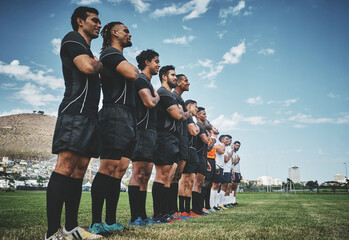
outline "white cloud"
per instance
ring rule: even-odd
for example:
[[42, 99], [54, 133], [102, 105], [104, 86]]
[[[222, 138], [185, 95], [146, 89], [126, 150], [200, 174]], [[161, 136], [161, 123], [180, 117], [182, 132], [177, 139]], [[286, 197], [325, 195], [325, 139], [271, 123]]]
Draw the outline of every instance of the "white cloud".
[[330, 98], [337, 98], [340, 96], [338, 95], [337, 95], [331, 92], [331, 94], [330, 92], [327, 96]]
[[51, 40], [51, 44], [53, 48], [52, 51], [54, 54], [58, 55], [60, 54], [61, 40], [60, 38], [55, 38]]
[[50, 73], [54, 70], [49, 69], [47, 70], [38, 70], [34, 72], [31, 70], [29, 66], [22, 65], [21, 66], [19, 61], [18, 60], [14, 60], [9, 64], [5, 64], [4, 62], [0, 61], [0, 74], [3, 74], [8, 76], [13, 77], [18, 80], [28, 81], [32, 81], [38, 84], [43, 85], [49, 86], [52, 89], [64, 88], [64, 82], [62, 78], [58, 78], [47, 74]]
[[210, 122], [221, 131], [225, 131], [234, 130], [240, 129], [239, 125], [244, 122], [254, 126], [267, 124], [272, 122], [266, 120], [261, 116], [257, 116], [245, 117], [241, 114], [234, 112], [230, 117], [226, 117], [222, 114], [215, 119]]
[[226, 18], [230, 15], [235, 16], [239, 15], [242, 9], [245, 8], [245, 1], [239, 1], [239, 3], [234, 7], [230, 6], [229, 8], [221, 9], [219, 13], [219, 18]]
[[245, 43], [243, 40], [239, 45], [231, 48], [229, 52], [225, 53], [223, 56], [224, 61], [220, 61], [220, 62], [215, 64], [211, 61], [213, 60], [205, 59], [204, 61], [200, 60], [198, 60], [199, 65], [204, 67], [209, 68], [209, 73], [205, 70], [201, 72], [198, 74], [201, 78], [206, 79], [212, 79], [216, 77], [223, 70], [225, 65], [228, 64], [236, 64], [240, 62], [242, 55], [246, 52]]
[[311, 116], [313, 115], [309, 115], [298, 113], [298, 114], [289, 118], [290, 121], [294, 121], [302, 123], [313, 124], [321, 124], [325, 123], [338, 124], [345, 124], [349, 123], [349, 114], [347, 113], [343, 113], [341, 117], [335, 118], [315, 118]]
[[151, 15], [151, 17], [156, 18], [174, 15], [180, 15], [190, 13], [184, 17], [183, 21], [192, 19], [200, 17], [203, 14], [208, 10], [208, 4], [209, 4], [211, 0], [192, 0], [184, 4], [173, 4], [169, 6], [162, 9], [156, 9]]
[[248, 103], [252, 105], [259, 105], [263, 104], [263, 99], [259, 96], [258, 96], [254, 98], [252, 97], [253, 98], [249, 98], [245, 101]]
[[288, 100], [281, 101], [277, 101], [271, 100], [266, 103], [269, 104], [279, 104], [285, 107], [287, 107], [294, 103], [297, 103], [298, 101], [298, 99], [286, 99]]
[[235, 46], [231, 48], [229, 52], [225, 53], [223, 56], [224, 61], [220, 62], [223, 64], [235, 64], [240, 62], [242, 56], [246, 51], [245, 41], [243, 41], [237, 46]]
[[268, 55], [272, 55], [276, 52], [275, 51], [274, 49], [267, 48], [269, 49], [262, 49], [257, 53], [259, 54]]
[[226, 30], [222, 31], [218, 31], [216, 32], [219, 39], [223, 39], [224, 34], [228, 33], [227, 32]]
[[187, 27], [188, 26], [183, 25], [183, 29], [187, 31], [191, 31], [191, 28]]
[[12, 89], [17, 85], [14, 83], [2, 83], [1, 86], [1, 88], [6, 89]]
[[115, 5], [123, 1], [121, 0], [108, 0], [108, 2], [115, 4]]
[[135, 29], [139, 27], [138, 26], [137, 24], [132, 24], [131, 27]]
[[200, 60], [198, 61], [199, 65], [203, 66], [204, 67], [209, 68], [209, 72], [208, 72], [205, 70], [201, 72], [198, 74], [201, 78], [206, 79], [212, 79], [214, 78], [223, 70], [224, 66], [222, 65], [213, 65], [212, 61], [208, 59], [207, 59], [204, 61]]
[[186, 45], [192, 41], [195, 37], [191, 35], [189, 36], [184, 36], [179, 38], [165, 39], [164, 38], [163, 43], [169, 44], [182, 45]]
[[126, 55], [133, 59], [137, 59], [135, 58], [143, 51], [141, 50], [140, 50], [136, 47], [132, 48], [126, 48], [124, 52], [125, 52]]
[[27, 82], [19, 92], [15, 93], [15, 98], [21, 99], [25, 101], [27, 103], [35, 107], [43, 106], [47, 105], [48, 102], [55, 102], [60, 100], [61, 99], [50, 94], [43, 94], [44, 88], [42, 87], [38, 87], [33, 84]]
[[55, 13], [51, 13], [49, 16], [49, 18], [53, 18], [56, 14]]
[[23, 113], [32, 113], [32, 110], [26, 109], [13, 109], [13, 110], [5, 112], [1, 112], [0, 115], [1, 116], [13, 115]]
[[76, 3], [76, 4], [81, 5], [85, 5], [98, 4], [102, 2], [99, 0], [82, 0], [77, 2]]
[[129, 0], [132, 5], [134, 6], [136, 11], [140, 13], [141, 13], [145, 12], [149, 10], [150, 4], [148, 3], [146, 3], [141, 0]]

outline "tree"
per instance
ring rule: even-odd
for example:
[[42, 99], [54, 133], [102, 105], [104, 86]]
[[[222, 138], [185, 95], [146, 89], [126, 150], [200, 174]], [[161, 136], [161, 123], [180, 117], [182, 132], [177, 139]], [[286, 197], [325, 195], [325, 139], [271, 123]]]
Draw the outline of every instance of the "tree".
[[328, 181], [321, 184], [322, 189], [323, 188], [331, 188], [331, 189], [335, 195], [336, 189], [338, 189], [344, 186], [346, 184], [342, 184], [336, 181]]
[[308, 188], [310, 192], [314, 192], [312, 191], [316, 188], [318, 188], [318, 184], [317, 181], [308, 181], [305, 186], [307, 187], [305, 188]]

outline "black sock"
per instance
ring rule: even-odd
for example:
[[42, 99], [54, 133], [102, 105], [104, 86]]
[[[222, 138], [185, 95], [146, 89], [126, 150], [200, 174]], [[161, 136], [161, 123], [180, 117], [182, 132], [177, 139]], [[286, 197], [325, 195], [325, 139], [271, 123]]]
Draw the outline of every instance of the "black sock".
[[107, 184], [109, 180], [110, 177], [99, 172], [98, 171], [92, 183], [91, 189], [92, 207], [92, 224], [97, 223], [101, 223], [102, 221], [102, 214], [103, 206], [107, 189]]
[[178, 212], [178, 183], [171, 183], [170, 187], [171, 189], [172, 202], [171, 200], [172, 205], [171, 210], [172, 210], [171, 214], [173, 214], [177, 212]]
[[200, 198], [200, 194], [198, 192], [192, 191], [192, 209], [196, 214], [199, 210]]
[[200, 200], [201, 206], [200, 204], [200, 209], [201, 211], [204, 207], [205, 199], [206, 199], [207, 189], [206, 187], [202, 187], [200, 196]]
[[46, 197], [46, 201], [47, 217], [48, 225], [47, 238], [56, 233], [61, 226], [61, 215], [63, 206], [64, 198], [64, 193], [66, 184], [68, 177], [55, 172], [52, 172], [47, 188]]
[[206, 188], [206, 192], [207, 190], [205, 197], [205, 208], [207, 209], [211, 209], [210, 202], [210, 195], [211, 191], [209, 190], [212, 188]]
[[163, 190], [162, 195], [162, 199], [161, 203], [162, 207], [161, 211], [162, 215], [166, 215], [169, 214], [169, 209], [170, 193], [170, 188], [166, 187], [164, 187]]
[[179, 210], [180, 212], [184, 212], [185, 211], [185, 207], [184, 203], [185, 201], [185, 197], [184, 196], [180, 196], [179, 194]]
[[161, 213], [161, 203], [162, 189], [164, 188], [164, 184], [158, 182], [154, 182], [152, 188], [153, 205], [153, 209], [154, 213], [153, 212], [155, 219], [157, 216], [158, 218]]
[[186, 212], [189, 214], [190, 214], [191, 206], [190, 208], [191, 201], [191, 197], [184, 197], [185, 211]]
[[190, 213], [191, 208], [190, 207], [191, 197], [184, 197], [185, 205], [185, 213], [186, 211], [189, 215]]
[[146, 203], [147, 191], [140, 191], [139, 194], [140, 200], [141, 198], [140, 204], [140, 208], [139, 208], [140, 210], [139, 215], [143, 220], [147, 218], [146, 209]]
[[65, 227], [67, 231], [71, 231], [73, 229], [78, 226], [78, 213], [81, 196], [83, 179], [78, 179], [69, 177], [71, 178], [68, 179], [68, 183], [66, 187], [65, 198], [65, 213], [66, 217], [65, 222]]
[[109, 225], [116, 223], [116, 213], [118, 201], [119, 200], [120, 190], [121, 179], [110, 177], [109, 180], [108, 185], [108, 189], [106, 195], [106, 215], [105, 222]]
[[131, 222], [133, 222], [138, 218], [139, 214], [139, 206], [138, 202], [140, 201], [139, 196], [139, 191], [140, 187], [138, 186], [128, 186], [128, 190], [129, 200], [131, 215]]

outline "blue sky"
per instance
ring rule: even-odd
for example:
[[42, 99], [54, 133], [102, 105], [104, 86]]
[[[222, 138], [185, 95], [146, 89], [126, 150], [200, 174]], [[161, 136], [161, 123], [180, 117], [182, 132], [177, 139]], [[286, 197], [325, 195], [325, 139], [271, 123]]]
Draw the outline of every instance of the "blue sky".
[[[196, 99], [200, 106], [206, 107], [209, 120], [223, 133], [228, 133], [242, 142], [240, 153], [242, 174], [245, 179], [255, 179], [268, 174], [274, 178], [287, 179], [288, 166], [300, 166], [301, 180], [317, 180], [321, 182], [332, 179], [335, 174], [345, 174], [345, 162], [349, 165], [349, 72], [347, 56], [349, 52], [349, 33], [347, 25], [349, 21], [349, 1], [314, 1], [216, 0], [169, 1], [139, 0], [92, 0], [38, 1], [15, 0], [2, 2], [0, 12], [2, 31], [0, 50], [0, 116], [42, 110], [51, 115], [57, 115], [57, 110], [64, 91], [59, 52], [60, 39], [71, 30], [70, 17], [76, 6], [85, 5], [97, 8], [103, 25], [111, 21], [121, 21], [131, 30], [133, 46], [125, 51], [125, 57], [135, 65], [135, 56], [142, 50], [150, 48], [159, 52], [161, 65], [174, 64], [177, 72], [186, 74], [191, 83], [189, 92], [184, 93], [183, 99]], [[98, 56], [102, 41], [100, 37], [92, 42], [92, 51]], [[157, 75], [153, 80], [153, 84], [158, 87], [159, 81]]]

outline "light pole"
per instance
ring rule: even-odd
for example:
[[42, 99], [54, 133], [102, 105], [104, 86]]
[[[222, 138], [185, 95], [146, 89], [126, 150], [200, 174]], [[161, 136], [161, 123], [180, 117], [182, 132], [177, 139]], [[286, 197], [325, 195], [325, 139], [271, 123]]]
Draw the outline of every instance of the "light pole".
[[347, 171], [347, 167], [346, 162], [344, 162], [346, 173], [345, 179], [346, 178], [347, 179], [348, 178]]

